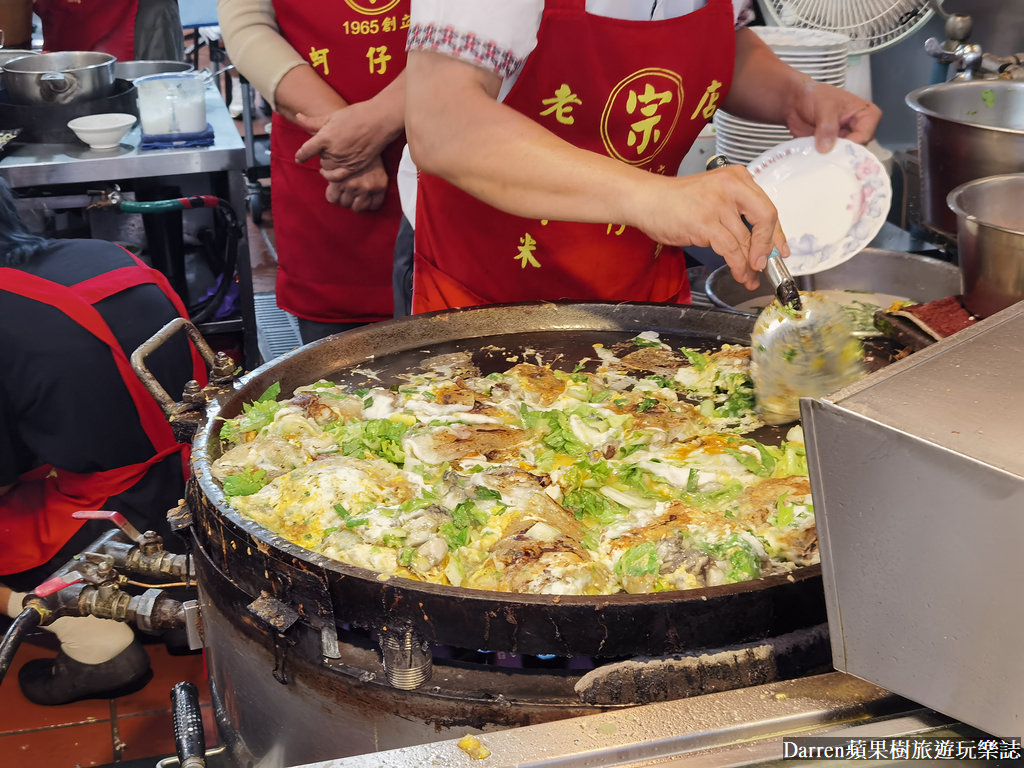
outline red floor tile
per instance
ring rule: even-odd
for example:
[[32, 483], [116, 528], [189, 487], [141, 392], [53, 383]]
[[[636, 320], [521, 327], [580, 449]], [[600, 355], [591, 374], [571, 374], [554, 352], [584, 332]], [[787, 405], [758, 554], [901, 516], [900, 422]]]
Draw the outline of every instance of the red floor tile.
[[[175, 754], [175, 746], [173, 726], [170, 711], [117, 718], [114, 730], [120, 749], [120, 760], [134, 760], [142, 758]], [[209, 748], [218, 745], [218, 739], [212, 706], [203, 706], [201, 710], [204, 727], [205, 747]]]
[[41, 768], [66, 768], [100, 766], [113, 762], [174, 754], [174, 740], [170, 709], [170, 691], [174, 684], [186, 680], [196, 685], [201, 705], [207, 748], [219, 744], [202, 654], [172, 655], [159, 643], [146, 645], [155, 675], [142, 691], [114, 700], [92, 700], [54, 707], [38, 707], [24, 699], [17, 684], [17, 670], [30, 659], [55, 655], [56, 649], [26, 642], [19, 649], [7, 678], [0, 689], [0, 766], [37, 766]]
[[247, 217], [248, 239], [253, 287], [253, 291], [258, 293], [274, 291], [277, 270], [276, 255], [273, 250], [275, 245], [273, 224], [271, 211], [268, 207], [263, 213], [260, 225], [256, 225], [252, 220], [251, 216]]
[[83, 768], [106, 765], [114, 760], [113, 738], [110, 722], [78, 725], [0, 735], [0, 765], [12, 767], [35, 766], [42, 768]]
[[120, 760], [134, 760], [147, 757], [175, 754], [175, 745], [173, 727], [170, 711], [132, 716], [118, 719], [115, 732], [120, 748]]
[[[0, 734], [71, 724], [84, 724], [110, 720], [111, 716], [109, 700], [89, 700], [58, 706], [38, 706], [25, 699], [20, 690], [17, 680], [18, 671], [28, 661], [38, 658], [53, 658], [57, 651], [25, 641], [17, 651], [12, 665], [0, 686], [0, 712], [4, 713], [0, 721]], [[8, 763], [0, 759], [0, 765], [17, 765], [17, 763]]]
[[200, 703], [210, 703], [210, 697], [203, 654], [170, 655], [163, 644], [150, 644], [145, 647], [149, 654], [154, 675], [152, 680], [141, 690], [116, 700], [116, 711], [119, 718], [143, 713], [170, 710], [170, 692], [174, 685], [183, 681], [192, 682], [198, 689]]

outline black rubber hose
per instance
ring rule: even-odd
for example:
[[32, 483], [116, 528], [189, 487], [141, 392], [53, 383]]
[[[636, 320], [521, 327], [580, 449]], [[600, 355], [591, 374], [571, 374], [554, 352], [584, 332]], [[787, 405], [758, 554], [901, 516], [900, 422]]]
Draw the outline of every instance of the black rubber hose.
[[217, 288], [212, 296], [188, 308], [191, 321], [198, 324], [209, 320], [219, 308], [234, 278], [239, 246], [242, 237], [243, 229], [235, 212], [229, 201], [209, 195], [198, 195], [189, 197], [155, 201], [139, 201], [123, 200], [118, 203], [117, 210], [127, 213], [159, 213], [204, 208], [211, 208], [223, 216], [227, 228], [226, 252], [222, 271]]
[[13, 621], [0, 644], [0, 682], [2, 682], [25, 635], [39, 625], [41, 620], [41, 614], [33, 608], [25, 608]]
[[223, 268], [216, 291], [198, 307], [190, 309], [190, 315], [193, 322], [197, 324], [204, 322], [210, 319], [220, 307], [222, 301], [234, 279], [234, 276], [242, 230], [234, 210], [227, 201], [218, 200], [219, 205], [216, 210], [224, 217], [227, 230], [227, 240], [225, 258]]

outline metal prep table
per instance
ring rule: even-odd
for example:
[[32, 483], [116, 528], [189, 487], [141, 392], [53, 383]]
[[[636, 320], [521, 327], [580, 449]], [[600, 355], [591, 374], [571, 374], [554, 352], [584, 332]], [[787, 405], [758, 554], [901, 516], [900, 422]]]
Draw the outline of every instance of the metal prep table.
[[[244, 143], [221, 95], [211, 83], [206, 88], [207, 120], [216, 135], [212, 146], [140, 151], [141, 129], [137, 123], [115, 150], [94, 150], [82, 143], [22, 143], [10, 145], [8, 153], [0, 162], [0, 175], [17, 191], [41, 187], [49, 194], [75, 196], [116, 185], [125, 190], [156, 183], [188, 189], [187, 194], [211, 194], [228, 200], [241, 223], [246, 220], [245, 150]], [[236, 272], [240, 291], [238, 316], [202, 324], [203, 334], [241, 333], [245, 368], [255, 368], [259, 363], [259, 356], [247, 232], [244, 227], [238, 249]], [[168, 265], [153, 264], [164, 271], [177, 289], [183, 279], [184, 266], [173, 259]]]

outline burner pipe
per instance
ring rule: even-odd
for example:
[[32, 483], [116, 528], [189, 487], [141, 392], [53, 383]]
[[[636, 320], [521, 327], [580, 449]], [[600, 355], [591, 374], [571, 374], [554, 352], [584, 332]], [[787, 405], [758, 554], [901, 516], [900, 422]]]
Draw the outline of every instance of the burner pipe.
[[14, 656], [25, 635], [39, 625], [42, 617], [37, 609], [31, 607], [23, 610], [14, 620], [0, 643], [0, 682], [2, 682], [10, 666]]

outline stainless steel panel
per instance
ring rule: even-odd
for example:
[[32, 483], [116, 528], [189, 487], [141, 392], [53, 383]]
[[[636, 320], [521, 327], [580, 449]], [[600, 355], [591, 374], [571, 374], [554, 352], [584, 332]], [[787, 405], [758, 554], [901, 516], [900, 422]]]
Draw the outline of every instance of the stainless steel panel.
[[[912, 253], [866, 248], [851, 259], [837, 266], [819, 273], [798, 277], [800, 290], [842, 290], [889, 294], [923, 302], [944, 298], [961, 292], [961, 271], [956, 265], [934, 258]], [[751, 290], [733, 280], [727, 265], [714, 270], [706, 281], [706, 292], [713, 303], [724, 308], [734, 309], [753, 299], [762, 297], [765, 304], [773, 295], [773, 288], [762, 272], [758, 289]], [[757, 315], [757, 311], [746, 310], [748, 314]]]
[[964, 457], [988, 464], [1024, 478], [1024, 303], [1020, 303], [894, 365], [888, 367], [829, 398], [837, 408], [849, 411], [861, 418], [880, 421], [889, 429], [904, 432]]
[[835, 667], [996, 735], [1015, 736], [1024, 731], [1024, 606], [1017, 593], [1024, 581], [1024, 399], [1024, 305], [1018, 304], [829, 398], [802, 403]]
[[[309, 764], [303, 768], [409, 768], [427, 766], [450, 768], [457, 766], [578, 768], [660, 766], [694, 766], [700, 768], [748, 764], [782, 757], [782, 735], [839, 735], [836, 730], [876, 724], [868, 733], [876, 737], [939, 725], [947, 721], [877, 687], [838, 672], [777, 683], [501, 731], [478, 734], [478, 739], [491, 753], [485, 760], [475, 760], [458, 747], [458, 737], [433, 743]], [[889, 720], [882, 716], [900, 713], [906, 715]]]
[[[213, 146], [140, 151], [141, 134], [138, 125], [131, 130], [117, 149], [96, 151], [79, 142], [55, 144], [28, 143], [12, 146], [0, 161], [0, 176], [16, 189], [87, 184], [89, 190], [106, 188], [110, 183], [142, 179], [159, 179], [183, 186], [183, 194], [207, 194], [215, 191], [226, 196], [240, 221], [246, 218], [245, 146], [237, 128], [219, 91], [210, 83], [205, 91], [207, 119], [214, 132], [215, 140]], [[203, 325], [203, 333], [243, 331], [244, 361], [246, 367], [253, 368], [260, 363], [253, 301], [251, 273], [246, 230], [243, 226], [236, 267], [241, 291], [241, 319]], [[104, 232], [94, 231], [92, 236], [101, 237]], [[209, 212], [195, 211], [201, 217]]]

